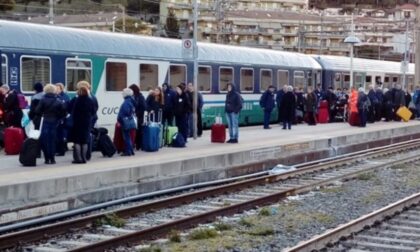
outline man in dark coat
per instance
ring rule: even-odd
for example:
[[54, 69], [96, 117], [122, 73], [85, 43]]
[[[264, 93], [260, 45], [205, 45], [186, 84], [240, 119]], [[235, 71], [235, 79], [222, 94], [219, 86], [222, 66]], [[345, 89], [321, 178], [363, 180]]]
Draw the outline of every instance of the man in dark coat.
[[360, 119], [360, 127], [364, 127], [366, 126], [367, 116], [367, 111], [368, 111], [371, 104], [371, 103], [368, 97], [364, 92], [364, 90], [361, 86], [358, 91], [358, 95], [357, 106]]
[[317, 104], [317, 97], [315, 93], [313, 91], [312, 87], [308, 87], [307, 90], [308, 90], [307, 95], [305, 101], [305, 110], [307, 114], [307, 121], [308, 125], [316, 125], [315, 112], [316, 114]]
[[179, 133], [184, 137], [185, 142], [187, 142], [188, 136], [188, 115], [190, 111], [190, 107], [191, 107], [190, 101], [186, 93], [185, 86], [186, 85], [178, 85], [176, 89], [176, 93], [174, 101], [174, 113], [175, 117], [176, 125], [178, 128]]
[[146, 103], [145, 99], [143, 95], [140, 91], [139, 86], [135, 84], [133, 84], [128, 87], [133, 91], [133, 100], [135, 108], [137, 120], [136, 142], [135, 145], [136, 149], [138, 150], [141, 148], [143, 139], [142, 138], [143, 134], [144, 114], [146, 110]]
[[377, 121], [381, 121], [385, 110], [384, 105], [384, 94], [380, 86], [376, 86], [375, 89], [375, 93], [377, 101], [377, 104], [375, 108], [375, 120]]
[[325, 95], [325, 99], [326, 99], [328, 103], [329, 121], [329, 122], [333, 122], [335, 119], [335, 106], [337, 101], [337, 97], [336, 94], [335, 94], [332, 86], [330, 86], [327, 91]]
[[403, 90], [402, 89], [400, 84], [397, 84], [393, 90], [394, 90], [393, 97], [394, 117], [395, 122], [396, 121], [400, 121], [401, 119], [400, 117], [396, 115], [397, 110], [401, 107], [406, 105], [405, 96], [405, 94]]
[[35, 95], [32, 96], [30, 105], [30, 109], [28, 115], [29, 117], [33, 122], [35, 129], [39, 129], [40, 124], [41, 116], [35, 113], [37, 106], [44, 95], [43, 90], [43, 84], [38, 82], [34, 84], [33, 89], [35, 91]]
[[389, 121], [393, 119], [394, 108], [393, 103], [393, 94], [392, 90], [389, 90], [385, 88], [384, 90], [384, 94], [383, 105], [384, 109], [385, 121]]
[[239, 114], [242, 109], [243, 104], [243, 100], [239, 92], [237, 92], [235, 86], [231, 83], [230, 82], [227, 86], [228, 92], [226, 96], [225, 105], [225, 111], [229, 129], [229, 133], [230, 139], [226, 142], [229, 143], [238, 143], [239, 131]]
[[[199, 91], [197, 94], [197, 137], [201, 137], [203, 131], [202, 122], [202, 110], [204, 103], [202, 94]], [[194, 87], [192, 83], [188, 83], [188, 90], [190, 102], [191, 105], [193, 109], [193, 107], [194, 91], [195, 93]], [[189, 124], [189, 137], [193, 137], [193, 113], [190, 113], [189, 116], [188, 120]]]
[[173, 110], [174, 104], [174, 98], [176, 95], [176, 93], [171, 87], [168, 83], [164, 83], [163, 85], [162, 83], [162, 89], [164, 93], [165, 98], [165, 102], [163, 110], [163, 114], [162, 123], [164, 125], [173, 126], [174, 114]]
[[283, 127], [284, 131], [287, 127], [290, 131], [291, 130], [291, 126], [294, 120], [296, 107], [296, 98], [294, 94], [293, 93], [293, 88], [292, 86], [288, 86], [287, 91], [283, 97], [281, 107], [282, 107], [283, 115]]
[[369, 90], [368, 95], [367, 95], [371, 103], [371, 105], [369, 108], [367, 117], [367, 121], [370, 123], [374, 123], [377, 117], [376, 114], [380, 112], [378, 110], [377, 112], [379, 101], [375, 91], [373, 85], [369, 85]]
[[278, 113], [278, 122], [280, 125], [283, 121], [282, 115], [283, 116], [281, 105], [282, 103], [282, 99], [284, 95], [287, 91], [287, 85], [284, 85], [282, 89], [278, 90], [276, 94], [276, 101]]
[[270, 121], [271, 113], [274, 108], [275, 105], [274, 96], [275, 89], [274, 86], [270, 85], [267, 89], [262, 95], [260, 99], [260, 105], [264, 112], [264, 129], [271, 129], [271, 127], [269, 125]]

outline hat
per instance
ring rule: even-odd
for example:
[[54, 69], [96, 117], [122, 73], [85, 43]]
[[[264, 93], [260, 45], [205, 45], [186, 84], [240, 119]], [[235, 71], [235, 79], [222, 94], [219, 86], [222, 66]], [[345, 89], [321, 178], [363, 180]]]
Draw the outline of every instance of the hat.
[[43, 92], [43, 88], [44, 88], [42, 84], [43, 83], [38, 82], [33, 85], [33, 90], [37, 92], [38, 93]]

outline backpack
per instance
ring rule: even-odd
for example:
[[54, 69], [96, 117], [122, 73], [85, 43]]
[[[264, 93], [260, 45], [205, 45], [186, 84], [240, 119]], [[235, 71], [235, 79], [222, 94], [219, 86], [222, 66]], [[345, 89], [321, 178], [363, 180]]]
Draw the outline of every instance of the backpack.
[[184, 138], [181, 133], [177, 133], [173, 136], [172, 141], [172, 147], [181, 148], [186, 147], [186, 143]]
[[17, 95], [19, 106], [20, 109], [26, 109], [28, 106], [28, 102], [23, 94], [19, 93]]

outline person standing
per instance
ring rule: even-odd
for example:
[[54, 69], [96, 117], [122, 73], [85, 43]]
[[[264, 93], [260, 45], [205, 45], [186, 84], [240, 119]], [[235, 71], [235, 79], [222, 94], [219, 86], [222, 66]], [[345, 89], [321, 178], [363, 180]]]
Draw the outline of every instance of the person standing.
[[36, 109], [36, 114], [40, 115], [43, 119], [43, 127], [42, 125], [40, 140], [41, 144], [41, 148], [44, 154], [45, 164], [55, 164], [56, 144], [57, 130], [58, 124], [61, 119], [65, 117], [65, 109], [64, 105], [58, 98], [56, 94], [56, 87], [51, 84], [47, 84], [44, 88], [45, 95], [40, 101]]
[[376, 114], [379, 112], [375, 109], [377, 109], [379, 102], [373, 85], [369, 85], [369, 88], [368, 97], [371, 103], [371, 105], [369, 108], [367, 117], [367, 121], [370, 123], [374, 123], [376, 120]]
[[143, 128], [144, 120], [144, 114], [146, 110], [146, 104], [145, 99], [139, 88], [137, 84], [133, 84], [128, 87], [133, 91], [133, 100], [135, 108], [137, 120], [136, 142], [136, 144], [135, 142], [136, 150], [140, 150], [142, 145]]
[[78, 164], [79, 163], [85, 163], [89, 160], [87, 158], [88, 148], [88, 144], [91, 139], [91, 125], [96, 112], [95, 111], [95, 103], [93, 99], [89, 96], [89, 89], [85, 86], [80, 86], [77, 91], [77, 97], [72, 100], [72, 104], [71, 115], [73, 121], [73, 125], [71, 129], [72, 140], [74, 144], [74, 152], [73, 157], [74, 159], [72, 163]]
[[405, 106], [406, 104], [405, 97], [405, 93], [402, 89], [400, 84], [396, 84], [394, 89], [393, 90], [393, 104], [394, 112], [393, 116], [395, 121], [400, 121], [401, 119], [396, 113], [400, 107]]
[[284, 95], [287, 91], [287, 85], [284, 85], [283, 88], [278, 91], [277, 90], [276, 97], [276, 101], [278, 113], [278, 122], [280, 125], [283, 121], [283, 114], [281, 106], [282, 100], [282, 99]]
[[317, 97], [315, 93], [313, 91], [312, 87], [308, 87], [307, 90], [308, 93], [307, 94], [305, 102], [305, 110], [307, 114], [307, 121], [308, 125], [316, 125], [315, 112], [316, 112], [317, 104]]
[[42, 83], [37, 82], [37, 83], [34, 84], [33, 89], [35, 92], [31, 99], [30, 108], [28, 114], [29, 117], [31, 121], [32, 120], [35, 129], [39, 129], [40, 125], [41, 117], [41, 115], [36, 114], [36, 109], [39, 103], [43, 97], [44, 96], [43, 87]]
[[385, 110], [384, 107], [384, 94], [382, 90], [381, 86], [377, 85], [376, 87], [375, 85], [375, 94], [377, 101], [376, 107], [374, 108], [375, 110], [375, 120], [377, 121], [381, 121]]
[[260, 105], [264, 112], [264, 129], [271, 129], [270, 125], [269, 127], [271, 114], [275, 106], [274, 95], [275, 90], [274, 86], [270, 85], [267, 89], [262, 95], [260, 99]]
[[[126, 88], [122, 90], [122, 95], [124, 99], [124, 100], [121, 106], [118, 114], [117, 121], [121, 124], [123, 140], [124, 142], [124, 153], [122, 153], [122, 156], [130, 156], [134, 155], [133, 146], [132, 140], [130, 136], [130, 131], [134, 129], [130, 128], [128, 124], [129, 122], [134, 120], [135, 110], [134, 101], [132, 95], [133, 97], [133, 92], [130, 88]], [[137, 125], [134, 126], [137, 127]]]
[[415, 91], [413, 95], [413, 102], [415, 106], [416, 112], [416, 118], [420, 118], [420, 85], [418, 85], [415, 87]]
[[147, 111], [149, 112], [149, 116], [151, 116], [150, 120], [156, 122], [160, 119], [158, 117], [160, 110], [161, 112], [164, 107], [165, 103], [165, 97], [160, 87], [156, 87], [153, 91], [150, 92], [148, 98], [147, 96], [146, 103]]
[[188, 114], [191, 106], [190, 101], [186, 93], [185, 86], [180, 84], [176, 88], [176, 93], [174, 101], [174, 112], [176, 125], [178, 128], [179, 133], [184, 137], [185, 142], [187, 142], [188, 134]]
[[[68, 134], [66, 126], [66, 118], [63, 118], [59, 123], [57, 131], [57, 141], [56, 146], [57, 156], [64, 156], [66, 151], [67, 151], [67, 136]], [[64, 105], [66, 109], [70, 99], [68, 95], [67, 95], [65, 91], [64, 86], [62, 83], [56, 83], [55, 85], [56, 87], [58, 100], [59, 99]]]
[[326, 92], [325, 95], [325, 99], [327, 100], [328, 104], [329, 122], [334, 122], [335, 120], [336, 109], [335, 111], [337, 101], [337, 97], [332, 86], [330, 86]]
[[166, 101], [164, 105], [163, 112], [162, 124], [164, 125], [173, 126], [174, 116], [174, 111], [173, 113], [174, 105], [174, 98], [176, 95], [176, 93], [168, 83], [164, 83], [163, 85], [162, 83], [162, 88], [164, 95], [164, 100]]
[[4, 105], [3, 103], [4, 111], [4, 118], [5, 126], [8, 127], [21, 127], [21, 120], [23, 116], [23, 112], [20, 108], [19, 103], [17, 92], [13, 90], [10, 90], [10, 87], [6, 84], [5, 84], [0, 87], [0, 93], [1, 91], [4, 97]]
[[284, 96], [282, 100], [282, 104], [281, 106], [284, 114], [283, 123], [283, 128], [285, 131], [287, 127], [290, 131], [291, 130], [291, 126], [294, 120], [296, 107], [296, 98], [293, 92], [293, 88], [292, 86], [288, 86], [287, 91]]
[[366, 127], [367, 118], [367, 114], [370, 108], [371, 104], [371, 103], [368, 96], [364, 93], [364, 90], [361, 86], [358, 90], [357, 108], [358, 110], [360, 121], [360, 127]]
[[[197, 137], [201, 137], [203, 131], [202, 122], [202, 110], [204, 103], [202, 94], [199, 92], [197, 92]], [[191, 107], [193, 108], [193, 102], [195, 89], [192, 83], [188, 83], [188, 89]], [[192, 112], [189, 116], [188, 120], [189, 124], [189, 136], [193, 138], [193, 114]]]
[[228, 122], [229, 134], [230, 139], [226, 142], [229, 143], [238, 143], [239, 131], [239, 113], [241, 112], [243, 104], [243, 100], [239, 92], [237, 92], [235, 86], [231, 83], [230, 82], [227, 86], [228, 94], [227, 92], [225, 103], [225, 110], [227, 122]]

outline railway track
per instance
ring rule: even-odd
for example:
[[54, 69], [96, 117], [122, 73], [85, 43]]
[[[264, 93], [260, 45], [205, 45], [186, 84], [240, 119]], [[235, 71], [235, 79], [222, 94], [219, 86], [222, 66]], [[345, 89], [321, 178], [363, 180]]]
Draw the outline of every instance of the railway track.
[[345, 224], [326, 232], [307, 241], [303, 242], [292, 248], [285, 249], [284, 252], [302, 252], [319, 251], [342, 252], [346, 251], [355, 252], [373, 251], [382, 252], [415, 252], [420, 250], [420, 192], [411, 196]]
[[[276, 202], [288, 196], [306, 192], [318, 187], [326, 186], [338, 180], [350, 178], [374, 170], [414, 161], [420, 159], [420, 141], [413, 140], [406, 142], [359, 152], [319, 162], [313, 162], [296, 166], [300, 169], [281, 174], [268, 175], [175, 196], [138, 205], [63, 221], [29, 229], [6, 234], [0, 236], [0, 250], [9, 251], [36, 251], [40, 252], [81, 251], [104, 251], [120, 246], [129, 246], [137, 244], [143, 240], [152, 239], [163, 236], [171, 230], [178, 230], [192, 227], [198, 224], [213, 221], [220, 216], [235, 214], [245, 210]], [[106, 225], [95, 225], [111, 214], [124, 218], [124, 225], [118, 228]]]

